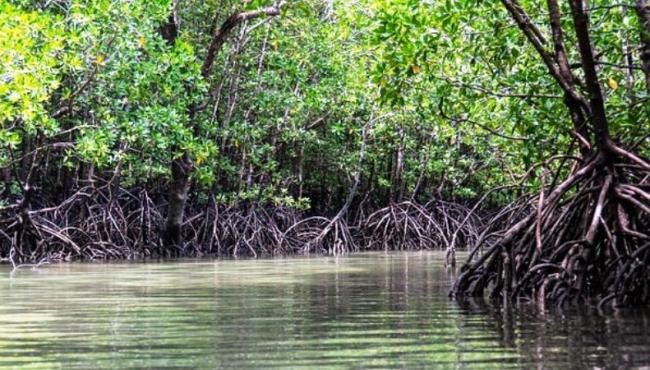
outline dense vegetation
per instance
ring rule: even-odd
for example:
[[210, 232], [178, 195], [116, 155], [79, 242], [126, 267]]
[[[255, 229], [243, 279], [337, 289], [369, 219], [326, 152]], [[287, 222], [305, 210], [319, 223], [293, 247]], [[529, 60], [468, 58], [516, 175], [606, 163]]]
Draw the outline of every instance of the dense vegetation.
[[494, 296], [539, 298], [561, 303], [570, 298], [600, 296], [603, 302], [636, 303], [649, 301], [650, 151], [650, 2], [503, 0], [499, 3], [462, 0], [419, 1], [411, 0], [242, 1], [230, 0], [0, 0], [0, 259], [16, 264], [63, 260], [211, 254], [339, 253], [363, 249], [446, 248], [449, 264], [454, 264], [456, 246], [474, 246], [453, 291], [454, 295], [481, 294], [489, 286]]

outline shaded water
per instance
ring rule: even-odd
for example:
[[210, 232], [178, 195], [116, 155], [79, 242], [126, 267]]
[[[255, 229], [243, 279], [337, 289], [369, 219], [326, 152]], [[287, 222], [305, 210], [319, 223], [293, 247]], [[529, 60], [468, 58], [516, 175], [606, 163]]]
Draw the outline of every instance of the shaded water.
[[442, 255], [434, 252], [388, 254], [378, 253], [337, 257], [294, 258], [266, 260], [194, 261], [128, 264], [78, 264], [47, 266], [34, 270], [21, 270], [10, 276], [8, 267], [0, 267], [0, 367], [69, 368], [257, 367], [384, 368], [444, 367], [457, 368], [605, 367], [610, 368], [650, 365], [650, 314], [648, 310], [623, 311], [605, 318], [588, 311], [559, 314], [540, 314], [524, 308], [513, 311], [474, 302], [460, 304], [446, 299], [452, 275], [441, 266]]

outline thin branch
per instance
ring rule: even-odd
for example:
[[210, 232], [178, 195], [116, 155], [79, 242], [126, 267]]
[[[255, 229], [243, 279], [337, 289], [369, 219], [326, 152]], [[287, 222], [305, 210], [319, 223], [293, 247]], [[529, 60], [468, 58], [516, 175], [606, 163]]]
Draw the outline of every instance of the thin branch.
[[201, 74], [204, 78], [208, 78], [210, 76], [214, 63], [216, 57], [224, 44], [227, 37], [234, 28], [242, 22], [264, 16], [275, 16], [279, 15], [282, 7], [285, 3], [285, 0], [281, 0], [271, 6], [247, 12], [236, 12], [227, 18], [218, 30], [214, 33], [201, 69]]
[[444, 97], [441, 97], [439, 105], [439, 112], [442, 117], [448, 120], [458, 122], [467, 122], [473, 125], [478, 126], [496, 136], [511, 140], [515, 140], [524, 141], [529, 139], [526, 137], [511, 136], [498, 132], [491, 128], [487, 126], [475, 121], [468, 118], [463, 118], [451, 117], [447, 115], [444, 111]]

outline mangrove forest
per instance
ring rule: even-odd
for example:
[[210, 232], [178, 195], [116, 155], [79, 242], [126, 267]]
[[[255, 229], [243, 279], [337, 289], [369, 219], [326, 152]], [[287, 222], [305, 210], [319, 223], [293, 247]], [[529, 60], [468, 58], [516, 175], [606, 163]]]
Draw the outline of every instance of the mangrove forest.
[[[0, 0], [0, 261], [14, 271], [65, 262], [130, 260], [151, 261], [252, 257], [262, 266], [266, 258], [290, 255], [348, 259], [353, 272], [366, 252], [435, 251], [435, 262], [455, 275], [441, 294], [464, 305], [472, 297], [511, 302], [535, 302], [543, 307], [593, 306], [601, 310], [650, 304], [650, 0], [203, 0]], [[354, 296], [354, 278], [350, 278], [349, 295]], [[208, 284], [197, 275], [196, 284]]]

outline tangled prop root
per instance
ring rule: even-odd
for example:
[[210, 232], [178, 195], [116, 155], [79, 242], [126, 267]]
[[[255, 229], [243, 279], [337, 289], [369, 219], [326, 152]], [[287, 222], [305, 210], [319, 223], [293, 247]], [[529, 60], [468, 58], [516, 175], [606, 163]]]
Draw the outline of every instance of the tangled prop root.
[[282, 244], [283, 230], [296, 223], [300, 216], [295, 210], [284, 207], [272, 207], [256, 204], [233, 206], [219, 205], [212, 201], [210, 206], [204, 211], [191, 218], [186, 224], [191, 224], [191, 234], [185, 239], [190, 241], [185, 245], [192, 251], [185, 251], [185, 254], [204, 255], [227, 255], [238, 256], [247, 255], [251, 256], [281, 254], [291, 253]]
[[[506, 222], [501, 231], [483, 233], [474, 248], [449, 294], [453, 296], [482, 296], [487, 287], [492, 287], [491, 296], [551, 303], [560, 306], [571, 301], [586, 301], [598, 298], [601, 307], [608, 303], [619, 305], [643, 304], [650, 301], [649, 281], [650, 239], [647, 233], [650, 228], [650, 167], [646, 162], [632, 155], [608, 156], [598, 154], [588, 160], [556, 187], [547, 189], [525, 202], [520, 202], [497, 215], [499, 223]], [[482, 249], [484, 253], [478, 257], [477, 252]]]
[[335, 217], [331, 219], [324, 217], [309, 217], [298, 222], [291, 227], [283, 234], [282, 241], [284, 248], [300, 254], [327, 254], [338, 255], [358, 251], [357, 245], [351, 229], [345, 221], [339, 217]]
[[103, 187], [85, 186], [62, 202], [54, 205], [41, 194], [32, 192], [30, 202], [19, 202], [12, 206], [0, 209], [0, 262], [10, 262], [15, 266], [63, 261], [216, 256], [249, 256], [295, 254], [327, 254], [336, 255], [362, 250], [415, 250], [441, 248], [457, 240], [459, 245], [468, 245], [478, 239], [481, 219], [462, 205], [439, 201], [421, 205], [411, 202], [401, 202], [379, 210], [350, 225], [347, 215], [348, 206], [341, 209], [334, 218], [304, 216], [300, 211], [286, 207], [248, 202], [232, 205], [218, 204], [213, 196], [206, 204], [189, 208], [183, 227], [183, 245], [162, 247], [160, 230], [164, 222], [164, 204], [158, 205], [153, 199], [164, 198], [159, 194], [153, 197], [144, 189], [117, 189], [108, 183]]
[[[363, 236], [363, 248], [370, 250], [380, 249], [389, 250], [411, 250], [434, 249], [449, 246], [454, 238], [455, 232], [459, 245], [467, 245], [474, 242], [478, 239], [481, 221], [477, 215], [469, 213], [468, 209], [461, 205], [437, 200], [429, 202], [425, 205], [420, 205], [409, 201], [394, 203], [371, 214], [361, 222], [360, 229]], [[461, 222], [467, 218], [467, 222]]]
[[47, 206], [34, 210], [24, 208], [17, 210], [9, 210], [2, 215], [2, 230], [0, 234], [0, 257], [16, 266], [29, 263], [45, 263], [75, 260], [120, 259], [146, 258], [155, 253], [157, 242], [156, 231], [152, 226], [160, 223], [162, 219], [145, 190], [141, 190], [138, 195], [123, 191], [119, 197], [111, 198], [103, 190], [90, 187], [84, 187], [57, 206]]

